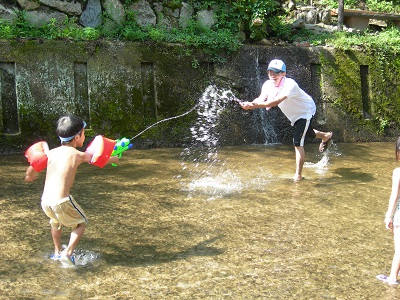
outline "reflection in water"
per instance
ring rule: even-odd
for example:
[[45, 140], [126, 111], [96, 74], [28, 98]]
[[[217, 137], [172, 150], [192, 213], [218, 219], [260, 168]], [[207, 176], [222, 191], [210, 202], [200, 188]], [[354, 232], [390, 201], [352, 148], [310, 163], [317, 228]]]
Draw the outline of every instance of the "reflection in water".
[[378, 281], [375, 276], [389, 271], [393, 250], [392, 236], [385, 230], [383, 221], [390, 193], [391, 173], [396, 164], [391, 143], [337, 144], [326, 157], [319, 153], [317, 144], [306, 145], [307, 160], [303, 181], [296, 183], [290, 181], [294, 166], [292, 145], [232, 147], [219, 148], [216, 167], [201, 176], [194, 170], [206, 167], [204, 162], [185, 162], [186, 170], [182, 172], [182, 149], [128, 150], [117, 167], [107, 166], [103, 169], [84, 164], [78, 172], [73, 194], [88, 214], [89, 226], [77, 250], [81, 267], [63, 270], [58, 263], [47, 258], [53, 248], [47, 219], [40, 207], [40, 195], [43, 185], [43, 175], [33, 184], [23, 183], [26, 162], [22, 156], [0, 156], [0, 204], [2, 208], [0, 235], [1, 242], [0, 287], [0, 299], [239, 299], [396, 299], [397, 290]]

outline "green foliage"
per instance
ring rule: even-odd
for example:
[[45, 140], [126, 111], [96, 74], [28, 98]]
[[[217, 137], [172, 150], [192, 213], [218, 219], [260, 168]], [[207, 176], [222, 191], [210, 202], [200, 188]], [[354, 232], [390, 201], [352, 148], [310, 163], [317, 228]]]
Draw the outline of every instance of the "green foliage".
[[13, 29], [12, 26], [6, 23], [1, 20], [0, 21], [0, 38], [3, 39], [11, 39], [15, 37], [13, 33]]
[[[382, 12], [395, 13], [400, 12], [400, 1], [392, 0], [368, 0], [364, 1], [367, 7], [363, 7], [363, 6], [360, 0], [344, 0], [344, 5], [346, 9], [367, 9], [373, 11]], [[338, 8], [338, 0], [321, 0], [321, 5], [325, 7], [334, 8]]]
[[399, 28], [390, 25], [388, 28], [378, 32], [364, 31], [366, 32], [349, 32], [343, 31], [339, 32], [315, 34], [313, 32], [306, 29], [299, 30], [293, 38], [295, 41], [306, 41], [315, 46], [331, 46], [341, 50], [357, 49], [366, 52], [375, 51], [381, 53], [391, 53], [394, 55], [400, 54], [400, 32]]
[[[390, 27], [379, 33], [366, 32], [362, 33], [352, 33], [342, 32], [315, 34], [305, 29], [298, 31], [293, 35], [290, 22], [287, 22], [285, 14], [278, 0], [212, 0], [200, 1], [190, 0], [189, 2], [196, 10], [213, 8], [217, 22], [212, 28], [203, 27], [193, 19], [183, 28], [175, 28], [169, 29], [159, 26], [143, 28], [137, 25], [134, 13], [128, 11], [125, 23], [114, 29], [106, 31], [103, 27], [95, 28], [84, 28], [78, 25], [77, 19], [69, 18], [61, 25], [54, 19], [40, 27], [33, 26], [26, 21], [25, 11], [20, 12], [17, 19], [12, 24], [0, 19], [0, 39], [30, 38], [84, 40], [93, 40], [103, 38], [107, 38], [128, 41], [145, 41], [177, 43], [185, 45], [187, 55], [191, 54], [193, 49], [201, 49], [204, 53], [209, 54], [217, 61], [223, 61], [225, 56], [239, 49], [243, 42], [252, 42], [267, 38], [277, 38], [288, 41], [306, 41], [313, 45], [320, 46], [328, 45], [341, 49], [350, 49], [355, 47], [364, 51], [373, 51], [380, 52], [383, 60], [392, 55], [398, 54], [400, 50], [399, 29]], [[366, 5], [382, 10], [394, 9], [400, 7], [400, 0], [387, 1], [377, 0], [366, 0]], [[179, 8], [183, 2], [179, 0], [162, 0], [163, 5], [173, 8]], [[356, 7], [360, 4], [360, 0], [345, 0], [346, 7]], [[337, 6], [337, 0], [319, 0], [319, 4], [323, 3], [328, 6], [333, 7]], [[130, 5], [134, 0], [125, 0], [124, 5]]]
[[163, 5], [164, 5], [172, 9], [174, 9], [181, 8], [182, 6], [182, 1], [180, 0], [162, 0]]
[[[260, 40], [269, 36], [278, 35], [278, 31], [275, 31], [277, 24], [283, 21], [278, 17], [284, 14], [284, 12], [279, 1], [273, 0], [240, 0], [236, 1], [226, 0], [224, 5], [219, 5], [217, 12], [218, 23], [215, 27], [220, 28], [226, 28], [237, 34], [241, 31], [245, 33], [245, 38], [252, 40]], [[211, 5], [221, 4], [221, 1], [206, 1]]]
[[332, 46], [336, 48], [347, 50], [348, 49], [355, 48], [366, 51], [370, 51], [389, 52], [395, 55], [400, 53], [400, 32], [398, 28], [394, 27], [389, 27], [389, 28], [379, 33], [372, 33], [367, 31], [362, 33], [337, 32], [333, 34], [325, 36], [325, 40], [324, 44]]
[[[0, 39], [23, 38], [66, 39], [77, 40], [92, 40], [102, 38], [110, 38], [129, 41], [146, 41], [180, 43], [192, 48], [202, 49], [206, 53], [212, 55], [216, 61], [221, 61], [223, 56], [239, 49], [243, 40], [254, 41], [269, 37], [290, 38], [290, 27], [285, 22], [284, 18], [280, 16], [284, 13], [278, 0], [241, 0], [237, 1], [229, 0], [217, 0], [197, 1], [191, 0], [190, 3], [197, 9], [207, 9], [212, 7], [218, 22], [211, 28], [204, 28], [193, 20], [185, 28], [175, 29], [167, 29], [159, 26], [144, 28], [139, 27], [136, 22], [134, 13], [128, 12], [124, 24], [113, 30], [106, 31], [102, 28], [82, 28], [74, 18], [67, 19], [63, 24], [58, 24], [55, 18], [38, 28], [27, 23], [24, 11], [20, 12], [17, 19], [12, 25], [0, 20]], [[173, 9], [179, 8], [183, 5], [181, 0], [162, 0], [163, 4]], [[132, 4], [132, 0], [124, 0], [124, 6]]]
[[387, 120], [383, 118], [378, 118], [378, 120], [377, 120], [379, 125], [378, 132], [380, 134], [384, 133], [385, 129], [389, 126], [390, 122]]
[[76, 24], [76, 19], [72, 18], [68, 19], [62, 24], [57, 24], [57, 19], [51, 19], [48, 23], [38, 27], [33, 26], [26, 21], [25, 14], [22, 10], [17, 19], [12, 25], [0, 19], [0, 39], [27, 38], [59, 39], [84, 40], [93, 40], [97, 39], [101, 36], [99, 30], [92, 28], [83, 28], [77, 25]]
[[369, 0], [367, 4], [367, 8], [372, 11], [383, 12], [393, 13], [400, 12], [400, 7], [399, 2], [396, 6], [395, 1], [391, 1], [373, 0]]
[[140, 40], [151, 40], [155, 42], [159, 42], [180, 43], [188, 47], [198, 48], [210, 55], [217, 61], [222, 60], [221, 55], [231, 53], [237, 50], [241, 45], [241, 44], [237, 36], [227, 29], [219, 29], [213, 30], [202, 26], [198, 23], [194, 21], [190, 21], [185, 28], [179, 29], [168, 29], [161, 27], [149, 27], [145, 29], [140, 29], [133, 20], [129, 20], [118, 29], [115, 33], [115, 36], [122, 40], [127, 40], [131, 41]]
[[[338, 8], [338, 0], [322, 0], [322, 2], [321, 4], [326, 7], [333, 8]], [[356, 8], [358, 5], [359, 1], [357, 0], [344, 0], [344, 4], [345, 8]]]

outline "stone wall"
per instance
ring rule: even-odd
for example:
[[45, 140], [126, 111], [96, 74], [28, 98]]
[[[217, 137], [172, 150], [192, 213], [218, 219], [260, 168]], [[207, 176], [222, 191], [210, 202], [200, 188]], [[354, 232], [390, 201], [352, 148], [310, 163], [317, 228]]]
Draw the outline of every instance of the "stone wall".
[[175, 7], [167, 4], [163, 1], [142, 0], [134, 1], [128, 5], [123, 5], [124, 1], [116, 0], [74, 0], [70, 1], [60, 0], [15, 0], [0, 4], [0, 18], [10, 21], [16, 20], [18, 11], [24, 11], [24, 17], [32, 26], [41, 26], [49, 22], [53, 19], [56, 20], [56, 25], [62, 26], [64, 21], [68, 18], [76, 18], [81, 26], [94, 28], [101, 26], [110, 29], [122, 24], [126, 19], [127, 14], [134, 14], [138, 25], [145, 27], [150, 26], [161, 25], [170, 28], [184, 27], [189, 19], [193, 17], [198, 21], [205, 26], [210, 27], [215, 23], [215, 18], [212, 10], [210, 9], [196, 11], [191, 4], [183, 2]]
[[[133, 14], [137, 24], [141, 27], [154, 26], [161, 26], [167, 28], [184, 28], [187, 24], [188, 20], [194, 19], [204, 26], [209, 28], [216, 23], [216, 17], [212, 7], [205, 9], [197, 9], [192, 5], [183, 1], [173, 6], [164, 1], [144, 0], [133, 1], [127, 6], [123, 0], [90, 0], [86, 1], [78, 0], [67, 1], [63, 0], [8, 0], [4, 4], [0, 4], [0, 18], [10, 22], [14, 21], [17, 17], [19, 13], [23, 11], [23, 15], [26, 21], [31, 25], [38, 27], [50, 23], [53, 19], [56, 25], [61, 27], [67, 19], [75, 19], [78, 26], [96, 28], [101, 26], [107, 31], [123, 24], [129, 14]], [[326, 31], [331, 32], [336, 30], [337, 26], [332, 25], [330, 10], [318, 9], [315, 7], [296, 7], [294, 0], [281, 0], [282, 7], [293, 15], [293, 28], [297, 29], [305, 27], [318, 32]], [[245, 37], [245, 32], [241, 34]]]
[[[21, 40], [0, 42], [0, 153], [22, 151], [35, 141], [46, 139], [52, 147], [58, 144], [54, 131], [56, 121], [60, 115], [71, 112], [81, 115], [88, 123], [88, 136], [103, 134], [112, 138], [131, 137], [157, 121], [184, 113], [196, 105], [208, 85], [214, 84], [223, 89], [231, 89], [237, 98], [251, 100], [259, 94], [261, 85], [266, 80], [266, 65], [272, 58], [282, 58], [287, 64], [289, 77], [293, 78], [314, 98], [318, 108], [315, 124], [318, 129], [335, 131], [335, 140], [345, 142], [390, 140], [399, 133], [400, 105], [399, 72], [391, 69], [398, 64], [398, 58], [389, 66], [372, 55], [355, 52], [343, 52], [327, 48], [303, 47], [286, 47], [246, 46], [227, 59], [227, 63], [217, 64], [201, 54], [188, 57], [179, 45], [110, 42], [106, 41], [84, 42]], [[262, 110], [248, 112], [241, 110], [237, 103], [233, 101], [227, 106], [217, 125], [221, 145], [236, 145], [271, 142], [265, 132], [265, 123], [271, 124], [277, 142], [291, 143], [291, 127], [279, 109], [273, 109], [268, 113]], [[184, 146], [191, 142], [190, 127], [196, 122], [197, 114], [192, 112], [184, 117], [163, 123], [146, 132], [133, 142], [138, 147]], [[383, 81], [382, 74], [387, 74]]]

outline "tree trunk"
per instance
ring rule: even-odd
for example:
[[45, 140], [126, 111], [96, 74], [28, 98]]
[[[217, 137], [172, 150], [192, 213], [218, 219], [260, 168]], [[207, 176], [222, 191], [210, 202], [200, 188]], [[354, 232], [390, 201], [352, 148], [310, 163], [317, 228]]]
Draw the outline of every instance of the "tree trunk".
[[338, 31], [342, 31], [343, 30], [344, 14], [344, 0], [338, 0]]

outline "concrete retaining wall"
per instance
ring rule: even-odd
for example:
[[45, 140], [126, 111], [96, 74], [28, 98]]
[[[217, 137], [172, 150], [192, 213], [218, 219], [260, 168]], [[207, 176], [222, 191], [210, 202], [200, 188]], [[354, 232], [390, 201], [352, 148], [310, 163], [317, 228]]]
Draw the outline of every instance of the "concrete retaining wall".
[[[48, 141], [51, 147], [59, 144], [55, 135], [55, 123], [60, 115], [71, 112], [82, 116], [88, 123], [88, 135], [102, 134], [111, 138], [131, 137], [155, 122], [170, 117], [184, 113], [195, 105], [208, 85], [214, 84], [224, 89], [231, 89], [239, 99], [251, 100], [258, 96], [262, 84], [266, 78], [266, 65], [273, 58], [284, 59], [288, 68], [288, 76], [294, 78], [316, 101], [318, 109], [314, 127], [324, 130], [335, 130], [335, 140], [344, 142], [392, 140], [398, 133], [399, 103], [398, 77], [395, 72], [382, 84], [379, 77], [384, 66], [370, 55], [354, 52], [343, 52], [325, 48], [245, 46], [224, 63], [218, 64], [200, 54], [188, 56], [182, 46], [101, 41], [85, 42], [22, 40], [20, 41], [0, 41], [0, 153], [20, 152], [35, 141], [43, 139]], [[235, 145], [270, 142], [265, 134], [265, 117], [272, 125], [278, 142], [291, 143], [291, 126], [277, 108], [267, 113], [261, 111], [245, 112], [233, 101], [228, 106], [218, 125], [222, 145]], [[198, 116], [193, 112], [182, 118], [161, 124], [146, 132], [135, 141], [137, 147], [183, 146], [191, 142], [190, 128]], [[391, 111], [385, 111], [388, 104]]]

